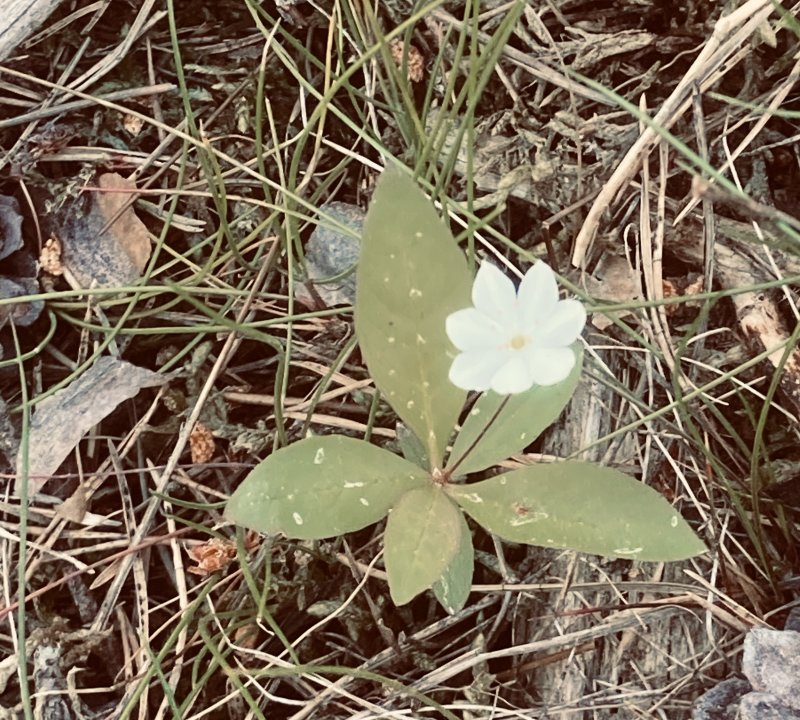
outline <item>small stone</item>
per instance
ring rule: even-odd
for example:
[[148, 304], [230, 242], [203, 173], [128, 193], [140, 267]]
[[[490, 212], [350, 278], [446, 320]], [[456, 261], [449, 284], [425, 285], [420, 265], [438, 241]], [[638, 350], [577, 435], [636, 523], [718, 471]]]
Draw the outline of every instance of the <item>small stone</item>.
[[800, 720], [800, 712], [786, 705], [775, 696], [769, 693], [753, 692], [746, 695], [741, 699], [739, 716], [740, 720]]
[[790, 610], [785, 622], [784, 630], [791, 631], [800, 632], [800, 606], [796, 606]]
[[23, 218], [20, 212], [18, 201], [13, 196], [8, 196], [0, 195], [0, 260], [19, 250], [23, 247], [22, 226]]
[[[328, 307], [344, 304], [353, 304], [355, 300], [356, 277], [355, 269], [360, 253], [360, 242], [365, 214], [360, 207], [346, 203], [334, 201], [321, 206], [321, 212], [332, 217], [338, 222], [352, 230], [354, 234], [349, 234], [332, 227], [326, 226], [324, 219], [320, 219], [320, 223], [313, 232], [304, 249], [305, 255], [305, 267], [308, 274], [307, 282], [295, 284], [295, 298], [309, 307], [317, 305], [315, 294]], [[308, 289], [307, 284], [311, 284], [312, 288]]]
[[744, 642], [743, 671], [755, 691], [772, 693], [791, 708], [800, 709], [800, 632], [775, 630], [766, 628], [754, 628], [747, 635]]
[[[14, 319], [15, 325], [25, 327], [36, 321], [44, 308], [44, 300], [34, 300], [7, 304], [0, 306], [0, 328], [10, 319]], [[39, 291], [38, 284], [34, 278], [0, 276], [0, 299], [8, 299], [28, 295], [36, 295]]]
[[692, 709], [692, 720], [736, 720], [740, 698], [751, 690], [750, 684], [745, 680], [736, 678], [731, 678], [722, 681], [710, 689], [696, 700]]

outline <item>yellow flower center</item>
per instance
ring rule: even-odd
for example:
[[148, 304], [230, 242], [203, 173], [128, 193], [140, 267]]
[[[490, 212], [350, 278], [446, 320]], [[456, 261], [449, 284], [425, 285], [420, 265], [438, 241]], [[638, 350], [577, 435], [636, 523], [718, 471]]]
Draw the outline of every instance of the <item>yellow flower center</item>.
[[528, 340], [524, 335], [517, 335], [511, 339], [510, 343], [510, 348], [514, 350], [521, 350], [527, 344]]

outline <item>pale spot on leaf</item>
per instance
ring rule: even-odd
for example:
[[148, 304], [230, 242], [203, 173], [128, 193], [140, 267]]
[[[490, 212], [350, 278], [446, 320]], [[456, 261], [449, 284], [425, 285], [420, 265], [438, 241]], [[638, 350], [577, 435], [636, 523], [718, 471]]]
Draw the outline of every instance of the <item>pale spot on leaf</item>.
[[517, 514], [510, 524], [515, 527], [543, 520], [547, 520], [549, 517], [548, 513], [540, 511], [531, 512], [527, 512], [521, 515]]
[[635, 548], [615, 548], [613, 551], [614, 554], [621, 555], [637, 555], [642, 551], [643, 547], [639, 547]]
[[314, 464], [319, 465], [323, 463], [324, 459], [324, 448], [318, 448], [314, 458]]
[[298, 513], [294, 511], [293, 516], [294, 521], [297, 525], [301, 525], [303, 524], [303, 520], [302, 516]]
[[427, 342], [424, 338], [424, 337], [419, 334], [416, 335], [416, 340], [417, 344], [427, 344]]
[[419, 298], [423, 295], [422, 291], [416, 288], [411, 288], [409, 292], [409, 297], [414, 298]]
[[423, 237], [423, 233], [419, 231], [416, 231], [415, 233], [415, 237], [417, 238], [421, 238]]
[[479, 494], [475, 493], [462, 494], [461, 496], [463, 499], [477, 504], [480, 503], [484, 503], [483, 498]]
[[679, 520], [677, 516], [673, 516], [670, 521], [670, 525], [674, 528], [678, 526], [678, 524]]
[[471, 410], [470, 415], [476, 416], [480, 414], [480, 409], [476, 407], [475, 407]]
[[387, 338], [388, 343], [390, 344], [394, 344], [396, 340], [396, 338], [391, 336]]
[[362, 505], [367, 506], [369, 506], [369, 501], [365, 498], [363, 497], [359, 498], [359, 499]]
[[348, 489], [351, 488], [359, 488], [364, 486], [364, 482], [357, 481], [351, 482], [345, 481], [344, 486], [344, 488]]
[[413, 408], [415, 404], [413, 400], [409, 400], [407, 403], [407, 407], [408, 409], [412, 409]]
[[535, 521], [535, 517], [515, 517], [510, 524], [513, 527], [517, 527], [525, 525], [531, 523]]

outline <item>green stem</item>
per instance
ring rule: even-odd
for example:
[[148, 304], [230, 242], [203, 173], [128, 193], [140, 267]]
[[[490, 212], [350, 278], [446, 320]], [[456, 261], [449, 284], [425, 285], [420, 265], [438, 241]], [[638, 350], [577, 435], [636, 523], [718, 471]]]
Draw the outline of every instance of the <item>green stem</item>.
[[25, 720], [33, 720], [34, 714], [31, 702], [27, 664], [27, 629], [25, 597], [26, 582], [28, 526], [29, 480], [29, 432], [30, 408], [24, 366], [16, 326], [12, 320], [11, 327], [16, 358], [18, 362], [20, 385], [20, 392], [22, 403], [21, 453], [20, 474], [18, 479], [20, 511], [18, 561], [17, 570], [17, 594], [19, 601], [17, 612], [17, 641], [20, 660], [17, 664], [21, 703]]
[[488, 421], [486, 425], [455, 463], [446, 473], [446, 479], [449, 480], [455, 473], [458, 468], [478, 444], [497, 419], [509, 401], [511, 396], [506, 394], [506, 396]]

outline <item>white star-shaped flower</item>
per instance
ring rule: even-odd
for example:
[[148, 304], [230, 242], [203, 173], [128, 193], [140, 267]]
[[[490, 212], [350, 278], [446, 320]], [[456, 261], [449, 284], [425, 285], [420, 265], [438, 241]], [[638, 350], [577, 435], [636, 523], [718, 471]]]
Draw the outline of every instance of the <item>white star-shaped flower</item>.
[[491, 389], [500, 394], [514, 394], [524, 392], [534, 385], [552, 385], [560, 382], [568, 376], [575, 364], [575, 352], [569, 347], [578, 338], [586, 320], [586, 313], [582, 304], [575, 299], [559, 300], [558, 289], [554, 274], [547, 264], [539, 261], [526, 272], [517, 292], [511, 280], [492, 264], [484, 262], [477, 273], [472, 290], [473, 307], [460, 310], [449, 315], [446, 320], [446, 334], [460, 352], [451, 365], [449, 378], [458, 388], [480, 391]]

